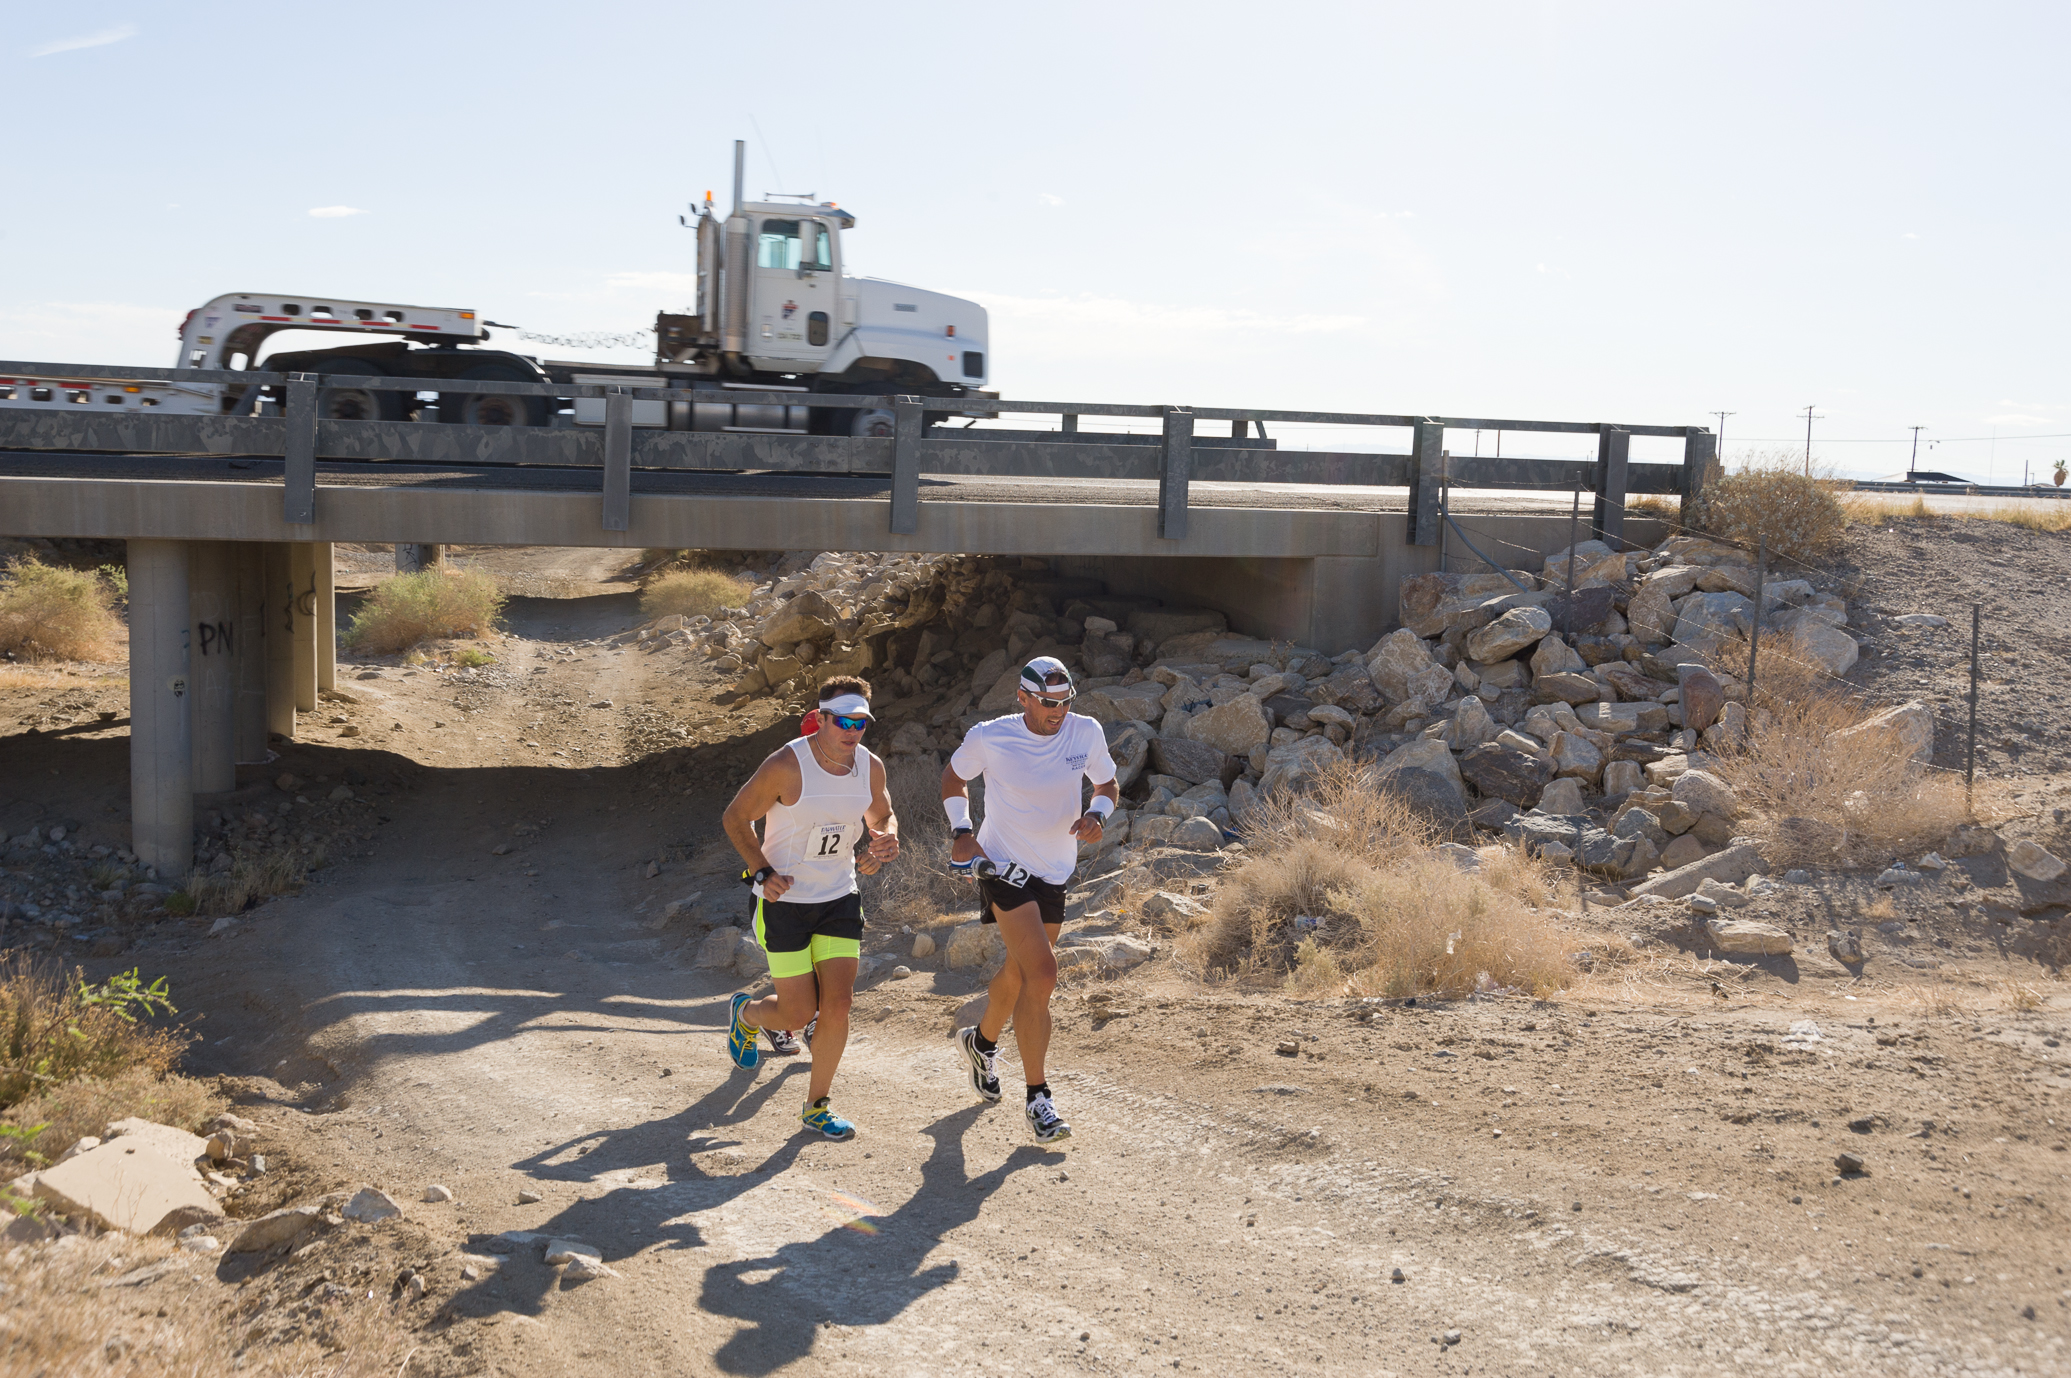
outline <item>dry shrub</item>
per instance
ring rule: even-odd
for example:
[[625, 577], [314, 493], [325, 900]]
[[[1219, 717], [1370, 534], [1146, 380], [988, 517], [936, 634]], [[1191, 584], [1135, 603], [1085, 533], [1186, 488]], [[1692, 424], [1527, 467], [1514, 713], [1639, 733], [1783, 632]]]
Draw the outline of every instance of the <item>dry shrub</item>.
[[1884, 861], [1895, 853], [1914, 853], [1936, 846], [1971, 816], [1960, 776], [1917, 764], [1897, 746], [1896, 734], [1865, 732], [1835, 736], [1882, 711], [1781, 648], [1773, 658], [1765, 644], [1759, 672], [1757, 719], [1742, 750], [1721, 753], [1713, 770], [1733, 786], [1752, 819], [1747, 831], [1769, 841], [1771, 863], [1856, 866]]
[[931, 754], [886, 759], [887, 793], [899, 822], [901, 856], [876, 874], [859, 878], [865, 909], [874, 923], [930, 925], [946, 917], [975, 918], [978, 910], [974, 884], [949, 872], [950, 837], [947, 820], [940, 801], [941, 761]]
[[135, 1067], [160, 1076], [172, 1068], [192, 1038], [181, 1030], [152, 1021], [154, 1014], [176, 1012], [164, 1000], [163, 983], [145, 987], [134, 970], [97, 985], [87, 982], [83, 970], [74, 968], [69, 974], [57, 964], [17, 951], [0, 959], [0, 1091], [0, 1110], [79, 1078], [112, 1078]]
[[2045, 533], [2060, 533], [2071, 529], [2071, 502], [2063, 499], [2049, 499], [2030, 503], [2011, 502], [1980, 511], [1962, 514], [1978, 520], [2004, 522]]
[[164, 1075], [139, 1065], [107, 1078], [87, 1078], [71, 1081], [18, 1103], [5, 1113], [4, 1122], [20, 1132], [0, 1138], [0, 1163], [12, 1159], [34, 1164], [33, 1154], [52, 1161], [85, 1135], [101, 1135], [110, 1123], [133, 1116], [199, 1133], [224, 1104], [204, 1083], [180, 1075]]
[[1916, 493], [1908, 496], [1853, 492], [1840, 499], [1845, 524], [1876, 525], [1891, 521], [1928, 519], [1937, 515], [1928, 509], [1922, 496]]
[[752, 589], [740, 580], [716, 569], [670, 570], [647, 584], [641, 595], [641, 611], [649, 619], [670, 615], [695, 616], [716, 616], [722, 609], [744, 606], [752, 595]]
[[1835, 481], [1790, 468], [1789, 460], [1774, 455], [1722, 476], [1706, 496], [1706, 529], [1755, 549], [1764, 538], [1771, 556], [1803, 561], [1817, 561], [1837, 547], [1844, 532], [1844, 519]]
[[118, 590], [101, 574], [49, 566], [32, 557], [24, 557], [0, 574], [0, 652], [9, 652], [30, 660], [89, 660], [111, 658], [121, 624], [111, 609]]
[[26, 688], [31, 689], [42, 689], [63, 683], [59, 673], [27, 665], [0, 663], [0, 689]]
[[492, 574], [474, 569], [432, 569], [394, 576], [375, 587], [354, 615], [344, 640], [353, 650], [375, 654], [400, 653], [432, 638], [477, 638], [495, 632], [498, 614], [505, 600]]
[[1223, 879], [1209, 922], [1186, 941], [1194, 958], [1210, 973], [1289, 975], [1294, 989], [1316, 993], [1462, 995], [1489, 984], [1546, 993], [1572, 981], [1571, 936], [1547, 909], [1554, 888], [1546, 870], [1516, 852], [1492, 853], [1474, 873], [1434, 849], [1435, 831], [1395, 797], [1374, 791], [1367, 771], [1345, 765], [1328, 774], [1310, 795], [1271, 800], [1246, 822], [1246, 857]]
[[[6, 1295], [5, 1329], [0, 1329], [0, 1372], [49, 1378], [99, 1378], [116, 1373], [205, 1378], [232, 1370], [256, 1378], [391, 1378], [402, 1373], [416, 1344], [394, 1302], [364, 1299], [364, 1293], [295, 1308], [297, 1317], [278, 1338], [259, 1338], [254, 1322], [264, 1303], [241, 1315], [249, 1301], [241, 1291], [185, 1284], [185, 1273], [212, 1270], [168, 1239], [142, 1239], [113, 1232], [12, 1249], [0, 1258], [0, 1284]], [[176, 1276], [144, 1289], [111, 1285], [112, 1280], [138, 1268], [185, 1257]], [[438, 1368], [427, 1353], [419, 1355], [419, 1373]]]
[[193, 878], [184, 889], [194, 905], [191, 911], [214, 916], [236, 916], [257, 902], [299, 889], [312, 866], [322, 867], [326, 851], [320, 845], [307, 862], [293, 850], [277, 850], [237, 859], [227, 872]]

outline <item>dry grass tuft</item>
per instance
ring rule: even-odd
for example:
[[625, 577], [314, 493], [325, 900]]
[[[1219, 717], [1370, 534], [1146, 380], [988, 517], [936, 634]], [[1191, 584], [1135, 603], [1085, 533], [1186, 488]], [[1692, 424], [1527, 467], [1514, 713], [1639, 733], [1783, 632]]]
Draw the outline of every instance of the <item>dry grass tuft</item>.
[[2071, 530], [2071, 500], [2050, 499], [2031, 503], [2011, 502], [1967, 515], [1979, 520], [2009, 523], [2040, 532], [2053, 534]]
[[0, 650], [31, 660], [97, 660], [111, 658], [122, 626], [111, 609], [119, 590], [102, 574], [50, 566], [27, 556], [0, 573]]
[[1787, 456], [1771, 455], [1721, 477], [1706, 496], [1705, 519], [1709, 530], [1753, 548], [1765, 539], [1771, 556], [1814, 562], [1838, 547], [1844, 531], [1844, 515], [1835, 491], [1842, 486], [1832, 480], [1794, 468]]
[[204, 1083], [180, 1075], [162, 1075], [148, 1067], [136, 1066], [107, 1078], [87, 1078], [71, 1081], [25, 1100], [5, 1112], [4, 1123], [19, 1131], [0, 1140], [0, 1162], [13, 1161], [33, 1166], [37, 1157], [54, 1160], [85, 1135], [101, 1135], [109, 1123], [133, 1116], [199, 1133], [224, 1104]]
[[1918, 494], [1907, 496], [1877, 493], [1851, 492], [1841, 499], [1844, 521], [1849, 525], [1876, 525], [1897, 520], [1921, 520], [1937, 516], [1926, 505], [1923, 497]]
[[0, 1110], [80, 1078], [112, 1078], [134, 1068], [159, 1076], [171, 1070], [192, 1038], [183, 1031], [152, 1021], [160, 1013], [177, 1013], [164, 998], [163, 981], [147, 988], [133, 971], [96, 985], [88, 982], [82, 969], [70, 970], [18, 950], [0, 959]]
[[344, 640], [355, 651], [376, 654], [403, 652], [431, 638], [477, 638], [493, 633], [505, 598], [492, 575], [475, 569], [450, 568], [398, 575], [376, 586], [355, 613]]
[[1568, 952], [1580, 943], [1548, 910], [1555, 889], [1549, 871], [1513, 851], [1490, 855], [1478, 872], [1466, 872], [1433, 848], [1435, 833], [1396, 798], [1373, 791], [1363, 770], [1342, 766], [1306, 797], [1272, 800], [1246, 824], [1247, 857], [1223, 879], [1209, 922], [1183, 942], [1204, 971], [1231, 976], [1283, 976], [1295, 990], [1313, 993], [1463, 995], [1480, 987], [1522, 988], [1541, 994], [1567, 986], [1576, 974]]
[[325, 849], [319, 846], [307, 861], [295, 851], [282, 849], [238, 859], [227, 872], [192, 878], [184, 892], [192, 901], [192, 912], [216, 916], [236, 916], [257, 902], [301, 888], [311, 868], [320, 868], [325, 862]]
[[1940, 513], [1930, 510], [1921, 494], [1906, 495], [1854, 492], [1841, 498], [1844, 520], [1851, 525], [1879, 525], [1893, 522], [1938, 519], [1948, 521], [1979, 521], [2007, 523], [2050, 535], [2071, 530], [2071, 499], [2012, 500], [1987, 508], [1973, 508]]
[[715, 616], [724, 608], [744, 606], [752, 595], [752, 589], [740, 580], [715, 569], [670, 570], [647, 584], [641, 594], [641, 611], [649, 619], [668, 615]]
[[1999, 984], [1998, 991], [2010, 1008], [2024, 1012], [2040, 1009], [2051, 993], [2036, 983], [2016, 980], [2006, 980]]
[[1758, 717], [1744, 750], [1722, 753], [1714, 770], [1732, 786], [1754, 818], [1747, 831], [1771, 842], [1771, 863], [1858, 866], [1936, 847], [1971, 816], [1960, 776], [1918, 765], [1883, 734], [1834, 734], [1859, 725], [1880, 710], [1813, 668], [1782, 653], [1772, 657], [1765, 648], [1760, 671]]

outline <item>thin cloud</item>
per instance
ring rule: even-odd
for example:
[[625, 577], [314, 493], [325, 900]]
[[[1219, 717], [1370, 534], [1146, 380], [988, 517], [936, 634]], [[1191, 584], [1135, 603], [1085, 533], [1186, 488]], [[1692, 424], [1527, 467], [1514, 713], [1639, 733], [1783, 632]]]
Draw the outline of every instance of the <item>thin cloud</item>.
[[2007, 413], [1984, 418], [1985, 424], [1992, 426], [2008, 426], [2015, 427], [2038, 426], [2052, 423], [2053, 418], [2020, 413]]
[[1062, 197], [1049, 193], [1040, 193], [1037, 198], [1041, 204], [1052, 206], [1061, 206], [1066, 203]]
[[104, 46], [125, 40], [136, 35], [139, 31], [135, 24], [123, 24], [90, 34], [51, 42], [32, 50], [31, 57], [40, 58], [66, 52]]
[[310, 208], [307, 213], [311, 218], [342, 218], [370, 213], [362, 209], [343, 205]]
[[698, 280], [694, 273], [663, 271], [621, 271], [609, 275], [606, 280], [607, 287], [613, 289], [635, 289], [672, 292], [695, 292]]

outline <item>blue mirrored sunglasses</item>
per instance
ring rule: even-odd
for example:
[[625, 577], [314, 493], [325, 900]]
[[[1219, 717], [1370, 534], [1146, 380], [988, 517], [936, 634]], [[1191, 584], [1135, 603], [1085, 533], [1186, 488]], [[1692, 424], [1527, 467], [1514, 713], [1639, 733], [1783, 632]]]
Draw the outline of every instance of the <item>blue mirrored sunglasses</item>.
[[866, 729], [871, 725], [872, 719], [866, 716], [853, 716], [837, 715], [830, 718], [831, 723], [838, 729], [848, 731], [858, 731]]

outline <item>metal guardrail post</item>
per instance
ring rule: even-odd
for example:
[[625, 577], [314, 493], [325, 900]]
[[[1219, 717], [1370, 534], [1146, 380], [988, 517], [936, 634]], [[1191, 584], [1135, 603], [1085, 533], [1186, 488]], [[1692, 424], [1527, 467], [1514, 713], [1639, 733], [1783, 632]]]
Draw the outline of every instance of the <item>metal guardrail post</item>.
[[284, 521], [292, 525], [312, 525], [315, 518], [315, 446], [318, 415], [316, 374], [296, 373], [288, 375], [284, 401]]
[[918, 530], [919, 445], [924, 431], [924, 410], [918, 397], [902, 396], [895, 402], [890, 530], [891, 534], [912, 535]]
[[1409, 501], [1409, 544], [1429, 547], [1438, 543], [1441, 531], [1440, 500], [1444, 479], [1443, 423], [1435, 419], [1417, 421], [1412, 428], [1412, 468]]
[[623, 389], [614, 389], [606, 395], [602, 503], [602, 530], [622, 532], [629, 529], [630, 503], [631, 396]]
[[1192, 443], [1195, 417], [1190, 407], [1166, 408], [1163, 415], [1163, 450], [1160, 474], [1158, 537], [1167, 540], [1182, 540], [1187, 536]]
[[1595, 498], [1592, 520], [1592, 537], [1621, 546], [1627, 493], [1627, 462], [1630, 438], [1630, 431], [1606, 424], [1600, 429], [1594, 486]]
[[1699, 517], [1703, 491], [1713, 480], [1716, 463], [1716, 434], [1708, 431], [1693, 430], [1686, 435], [1684, 447], [1680, 520], [1685, 526], [1696, 525]]

